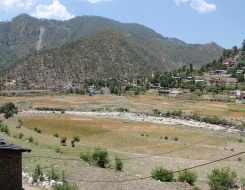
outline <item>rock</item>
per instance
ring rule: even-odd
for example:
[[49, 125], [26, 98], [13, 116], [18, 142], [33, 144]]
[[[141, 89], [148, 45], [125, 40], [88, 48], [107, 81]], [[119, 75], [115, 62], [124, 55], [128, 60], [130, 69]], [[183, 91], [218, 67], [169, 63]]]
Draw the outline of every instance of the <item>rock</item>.
[[50, 186], [53, 187], [57, 182], [55, 180], [51, 180], [50, 182]]
[[31, 184], [33, 184], [33, 177], [29, 177], [28, 179], [28, 183]]

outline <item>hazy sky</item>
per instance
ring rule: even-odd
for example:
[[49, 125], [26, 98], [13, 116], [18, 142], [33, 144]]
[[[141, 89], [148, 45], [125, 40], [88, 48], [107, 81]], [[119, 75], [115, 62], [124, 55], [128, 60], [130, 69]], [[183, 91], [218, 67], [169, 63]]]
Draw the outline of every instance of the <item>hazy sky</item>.
[[126, 23], [138, 23], [151, 28], [165, 37], [175, 37], [188, 43], [198, 43], [202, 44], [206, 43], [215, 42], [225, 48], [231, 48], [235, 45], [241, 47], [242, 42], [245, 38], [245, 0], [0, 0], [0, 21], [10, 20], [21, 13], [26, 13], [39, 18], [51, 18], [61, 20], [66, 20], [76, 16], [91, 15], [106, 17], [118, 21]]

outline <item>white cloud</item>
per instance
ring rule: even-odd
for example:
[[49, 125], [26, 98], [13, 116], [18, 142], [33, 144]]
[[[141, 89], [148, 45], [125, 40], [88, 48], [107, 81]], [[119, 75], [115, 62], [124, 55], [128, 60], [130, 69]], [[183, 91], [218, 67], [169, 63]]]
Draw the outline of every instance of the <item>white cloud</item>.
[[69, 13], [64, 5], [60, 4], [59, 0], [53, 0], [53, 4], [49, 5], [38, 5], [36, 8], [36, 12], [31, 14], [33, 16], [39, 18], [55, 19], [60, 20], [67, 20], [72, 18], [75, 17], [75, 16]]
[[0, 9], [4, 10], [4, 11], [8, 12], [12, 11], [10, 12], [18, 11], [20, 9], [28, 9], [32, 6], [33, 6], [36, 1], [37, 0], [0, 0]]
[[216, 6], [215, 4], [210, 4], [206, 2], [203, 0], [196, 0], [191, 2], [191, 7], [199, 12], [199, 13], [204, 14], [215, 11], [217, 7]]
[[175, 3], [178, 5], [182, 4], [180, 3], [185, 3], [189, 1], [190, 0], [175, 0]]
[[110, 0], [87, 0], [88, 2], [93, 3], [98, 3], [104, 1], [112, 1]]
[[175, 2], [178, 6], [179, 5], [182, 3], [189, 3], [192, 8], [196, 10], [201, 14], [207, 14], [207, 13], [215, 11], [217, 8], [215, 4], [208, 3], [204, 0], [175, 0]]

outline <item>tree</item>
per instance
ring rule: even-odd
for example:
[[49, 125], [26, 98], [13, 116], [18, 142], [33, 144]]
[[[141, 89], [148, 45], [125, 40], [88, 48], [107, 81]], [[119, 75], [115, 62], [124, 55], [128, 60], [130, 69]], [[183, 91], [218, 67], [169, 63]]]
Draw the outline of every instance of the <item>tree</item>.
[[181, 172], [180, 172], [178, 177], [178, 181], [182, 182], [186, 182], [191, 185], [194, 185], [195, 181], [196, 183], [197, 178], [197, 174], [194, 172], [189, 170], [185, 170]]
[[244, 82], [245, 81], [244, 76], [244, 74], [242, 72], [240, 75], [239, 73], [236, 77], [236, 78], [238, 82]]
[[96, 165], [100, 167], [105, 168], [106, 166], [109, 162], [109, 155], [106, 149], [100, 147], [96, 147], [95, 149], [94, 147], [94, 152], [92, 154], [92, 159], [95, 163]]
[[173, 174], [173, 172], [163, 168], [164, 167], [158, 167], [156, 168], [151, 172], [152, 176], [152, 178], [156, 180], [160, 180], [162, 182], [172, 182], [174, 177]]
[[208, 185], [209, 185], [211, 190], [228, 190], [234, 187], [236, 182], [236, 178], [237, 176], [236, 172], [232, 171], [228, 168], [223, 168], [219, 169], [217, 168], [211, 171], [213, 172], [209, 175], [208, 176]]
[[15, 103], [10, 102], [6, 103], [2, 106], [0, 108], [0, 114], [4, 113], [2, 114], [4, 114], [4, 118], [7, 119], [14, 116], [14, 114], [17, 114], [18, 112], [18, 107], [17, 107], [13, 104]]
[[245, 54], [245, 40], [244, 38], [242, 45], [242, 53]]

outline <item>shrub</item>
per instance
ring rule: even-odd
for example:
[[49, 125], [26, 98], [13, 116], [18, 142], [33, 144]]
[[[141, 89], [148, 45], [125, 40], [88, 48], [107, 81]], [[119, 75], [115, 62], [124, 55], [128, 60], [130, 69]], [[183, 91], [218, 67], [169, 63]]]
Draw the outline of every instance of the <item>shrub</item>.
[[49, 180], [53, 180], [57, 181], [59, 178], [59, 176], [54, 169], [54, 168], [52, 165], [50, 172], [49, 171], [48, 176]]
[[209, 175], [208, 176], [208, 185], [209, 185], [211, 190], [228, 190], [234, 187], [236, 182], [236, 178], [237, 176], [236, 172], [232, 171], [228, 168], [224, 168], [218, 169], [218, 168], [211, 171], [213, 172]]
[[144, 133], [141, 133], [141, 136], [144, 136]]
[[176, 137], [175, 136], [174, 141], [178, 141], [178, 138]]
[[0, 120], [0, 131], [5, 133], [8, 134], [9, 134], [9, 130], [7, 125], [6, 125], [2, 122]]
[[165, 140], [168, 140], [168, 136], [165, 136]]
[[62, 153], [62, 149], [58, 146], [55, 147], [55, 152], [58, 153]]
[[52, 188], [55, 190], [79, 190], [79, 189], [76, 185], [68, 183], [69, 182], [65, 182], [61, 185], [62, 184], [57, 184]]
[[152, 178], [156, 180], [160, 180], [162, 182], [172, 182], [174, 178], [173, 173], [172, 171], [167, 170], [162, 167], [157, 167], [150, 173], [152, 174]]
[[90, 162], [91, 160], [91, 155], [90, 151], [85, 151], [87, 152], [83, 151], [82, 152], [81, 151], [79, 155], [80, 159], [81, 159], [87, 162]]
[[25, 135], [24, 134], [20, 132], [18, 135], [18, 138], [21, 139], [23, 139], [21, 138]]
[[61, 109], [61, 114], [65, 114], [65, 110], [63, 109]]
[[182, 182], [186, 182], [191, 185], [194, 185], [195, 181], [196, 183], [197, 178], [197, 174], [194, 172], [189, 170], [185, 170], [181, 172], [180, 172], [178, 177], [178, 181]]
[[22, 125], [23, 125], [23, 120], [19, 118], [18, 121], [19, 124]]
[[240, 157], [238, 157], [238, 161], [242, 161], [242, 158]]
[[74, 136], [73, 139], [77, 142], [81, 141], [80, 140], [80, 137], [78, 136]]
[[42, 133], [42, 130], [39, 128], [35, 127], [34, 130], [35, 131], [38, 133]]
[[31, 136], [27, 137], [26, 141], [27, 140], [32, 143], [34, 142], [34, 138]]
[[56, 131], [53, 135], [53, 136], [58, 138], [59, 136], [57, 132]]
[[119, 158], [116, 156], [115, 159], [115, 170], [118, 171], [122, 171], [123, 169], [123, 161]]
[[106, 149], [100, 147], [96, 147], [95, 149], [94, 147], [94, 150], [91, 157], [92, 157], [92, 159], [95, 165], [99, 166], [100, 167], [105, 168], [106, 166], [109, 162], [109, 157], [108, 153]]
[[43, 176], [42, 170], [39, 164], [34, 168], [33, 176], [32, 174], [33, 180], [33, 182], [37, 182], [38, 180], [42, 180], [42, 176]]
[[243, 141], [241, 138], [237, 140], [239, 141], [238, 142], [242, 143]]

